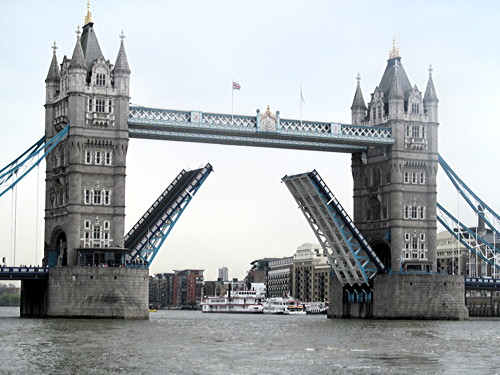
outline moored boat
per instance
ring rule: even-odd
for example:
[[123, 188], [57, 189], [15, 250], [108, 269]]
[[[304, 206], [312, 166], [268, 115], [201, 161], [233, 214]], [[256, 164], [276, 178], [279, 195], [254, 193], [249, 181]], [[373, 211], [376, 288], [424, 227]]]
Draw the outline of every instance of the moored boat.
[[254, 290], [241, 290], [229, 292], [223, 297], [206, 297], [201, 304], [202, 308], [202, 312], [207, 313], [263, 313], [263, 304], [264, 296]]
[[283, 314], [288, 315], [292, 314], [294, 315], [301, 314], [305, 314], [305, 310], [302, 304], [299, 300], [290, 297], [286, 298], [278, 297], [274, 297], [266, 299], [263, 305], [263, 312], [267, 314]]

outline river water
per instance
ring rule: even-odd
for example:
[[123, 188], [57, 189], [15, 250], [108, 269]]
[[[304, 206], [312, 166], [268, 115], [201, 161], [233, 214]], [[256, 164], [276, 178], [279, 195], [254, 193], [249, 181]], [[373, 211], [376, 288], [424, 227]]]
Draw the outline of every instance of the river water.
[[336, 320], [328, 319], [324, 316], [296, 316], [205, 314], [198, 311], [162, 311], [151, 313], [148, 321], [67, 319], [20, 319], [18, 308], [0, 308], [0, 374], [260, 374], [490, 374], [500, 374], [500, 320], [440, 321]]

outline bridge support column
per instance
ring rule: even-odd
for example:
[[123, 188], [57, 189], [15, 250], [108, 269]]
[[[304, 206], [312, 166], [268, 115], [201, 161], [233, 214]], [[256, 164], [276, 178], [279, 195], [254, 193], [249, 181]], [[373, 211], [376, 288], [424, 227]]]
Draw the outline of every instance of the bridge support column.
[[21, 283], [20, 317], [34, 317], [36, 318], [45, 317], [47, 313], [47, 280], [23, 280]]
[[379, 274], [374, 277], [373, 294], [373, 317], [377, 319], [429, 319], [466, 320], [469, 316], [465, 301], [465, 286], [463, 276], [455, 275], [413, 274]]
[[330, 284], [330, 304], [327, 313], [328, 318], [371, 318], [373, 314], [372, 309], [373, 309], [373, 305], [371, 301], [348, 301], [348, 293], [346, 289], [344, 289], [336, 277], [332, 277]]
[[121, 267], [54, 267], [49, 270], [47, 312], [47, 317], [82, 318], [107, 318], [130, 319], [149, 319], [149, 271], [145, 269], [136, 269]]

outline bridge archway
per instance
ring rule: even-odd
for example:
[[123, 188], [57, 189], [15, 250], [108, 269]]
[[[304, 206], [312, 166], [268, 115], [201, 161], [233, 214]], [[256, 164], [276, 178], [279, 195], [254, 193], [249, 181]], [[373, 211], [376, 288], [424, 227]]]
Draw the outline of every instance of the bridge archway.
[[389, 244], [384, 240], [378, 239], [380, 240], [373, 240], [370, 244], [370, 245], [376, 254], [382, 262], [386, 268], [391, 268], [391, 252]]
[[50, 266], [57, 266], [55, 265], [63, 266], [68, 266], [67, 257], [67, 241], [66, 234], [62, 228], [58, 226], [54, 229], [52, 233], [50, 247], [48, 251], [47, 258], [47, 264]]

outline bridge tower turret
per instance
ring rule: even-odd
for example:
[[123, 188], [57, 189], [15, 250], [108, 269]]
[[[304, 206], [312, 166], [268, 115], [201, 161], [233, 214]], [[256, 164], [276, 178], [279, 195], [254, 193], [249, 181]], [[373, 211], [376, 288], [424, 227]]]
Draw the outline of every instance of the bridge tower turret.
[[129, 135], [127, 122], [129, 101], [129, 87], [130, 71], [124, 47], [123, 34], [115, 66], [103, 57], [95, 32], [91, 14], [88, 9], [82, 32], [77, 29], [77, 39], [71, 60], [65, 56], [59, 69], [55, 50], [46, 80], [45, 131], [48, 138], [53, 136], [69, 123], [69, 135], [51, 153], [46, 161], [45, 247], [43, 264], [48, 265], [74, 266], [86, 261], [76, 258], [80, 248], [124, 247], [125, 169]]
[[417, 270], [436, 270], [436, 176], [438, 165], [438, 136], [437, 99], [431, 74], [424, 99], [417, 87], [411, 85], [402, 64], [398, 49], [394, 46], [391, 52], [382, 78], [372, 95], [363, 124], [369, 126], [377, 126], [390, 127], [396, 143], [387, 147], [370, 147], [367, 152], [352, 154], [352, 168], [354, 184], [354, 220], [383, 262], [394, 271]]
[[354, 125], [361, 125], [364, 120], [366, 116], [366, 112], [367, 108], [363, 97], [362, 92], [360, 85], [361, 78], [358, 72], [357, 81], [357, 85], [353, 102], [352, 107], [351, 105], [352, 123]]

